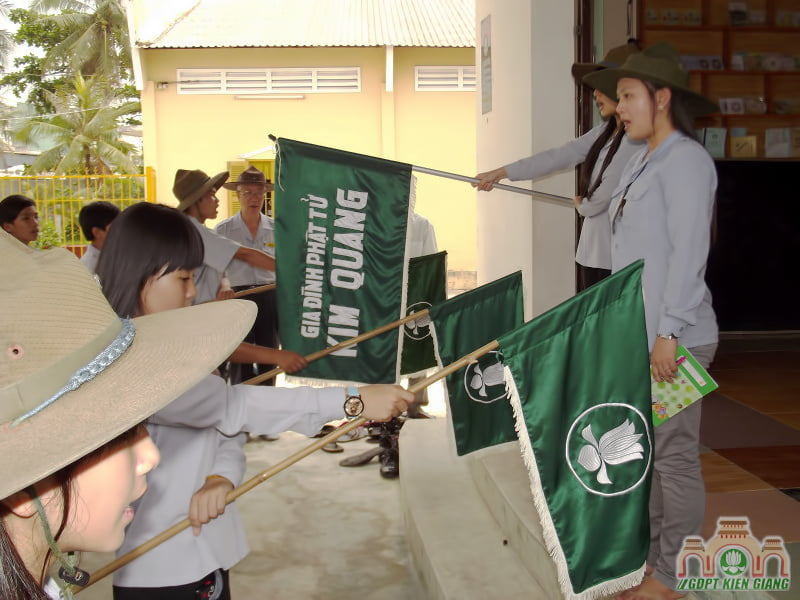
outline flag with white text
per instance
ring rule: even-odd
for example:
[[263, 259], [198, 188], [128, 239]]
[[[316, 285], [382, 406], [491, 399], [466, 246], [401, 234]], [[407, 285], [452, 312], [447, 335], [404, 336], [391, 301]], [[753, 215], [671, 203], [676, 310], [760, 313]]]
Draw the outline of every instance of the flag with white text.
[[[277, 287], [279, 330], [282, 347], [306, 356], [401, 318], [405, 311], [406, 244], [410, 189], [411, 165], [281, 138], [278, 142], [277, 177], [275, 188]], [[399, 370], [398, 357], [400, 329], [395, 329], [336, 352], [311, 363], [296, 375], [302, 378], [374, 383], [396, 382]]]

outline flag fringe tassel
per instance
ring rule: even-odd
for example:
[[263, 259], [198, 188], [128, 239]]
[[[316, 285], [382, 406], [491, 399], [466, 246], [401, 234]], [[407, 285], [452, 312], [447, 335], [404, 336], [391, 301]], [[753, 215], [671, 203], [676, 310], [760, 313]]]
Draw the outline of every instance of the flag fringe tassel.
[[530, 487], [542, 528], [545, 547], [555, 563], [559, 585], [566, 600], [599, 600], [626, 590], [640, 584], [644, 576], [645, 564], [635, 571], [622, 577], [595, 585], [579, 593], [575, 593], [569, 575], [567, 563], [542, 488], [533, 448], [526, 425], [519, 393], [510, 369], [504, 366], [505, 376], [515, 420], [515, 428], [519, 438], [521, 454], [531, 482]]

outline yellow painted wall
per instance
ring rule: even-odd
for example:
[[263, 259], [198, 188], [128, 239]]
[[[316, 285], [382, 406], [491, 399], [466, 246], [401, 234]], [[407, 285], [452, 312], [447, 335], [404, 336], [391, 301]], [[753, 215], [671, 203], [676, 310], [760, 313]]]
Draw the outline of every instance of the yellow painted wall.
[[[396, 159], [404, 162], [472, 177], [476, 172], [475, 117], [475, 92], [414, 92], [414, 67], [430, 65], [474, 65], [474, 49], [395, 48]], [[430, 220], [435, 227], [439, 248], [448, 250], [448, 269], [452, 271], [475, 271], [477, 262], [476, 198], [471, 184], [425, 174], [417, 174], [417, 212]]]
[[[142, 93], [145, 164], [156, 169], [158, 201], [175, 204], [171, 189], [175, 170], [200, 168], [211, 174], [224, 170], [228, 161], [240, 160], [238, 156], [270, 145], [269, 134], [471, 175], [475, 172], [474, 92], [413, 92], [413, 65], [450, 64], [473, 64], [473, 49], [395, 49], [395, 92], [385, 92], [385, 48], [274, 48], [265, 49], [220, 49], [142, 50], [144, 85]], [[178, 68], [301, 67], [323, 67], [328, 66], [361, 66], [362, 93], [325, 93], [305, 94], [303, 99], [235, 99], [233, 95], [178, 95], [175, 81]], [[419, 176], [417, 209], [434, 223], [441, 249], [448, 249], [450, 270], [476, 270], [474, 194], [468, 184], [432, 181], [432, 176]], [[156, 82], [171, 82], [161, 90]], [[221, 195], [221, 211], [228, 205]]]

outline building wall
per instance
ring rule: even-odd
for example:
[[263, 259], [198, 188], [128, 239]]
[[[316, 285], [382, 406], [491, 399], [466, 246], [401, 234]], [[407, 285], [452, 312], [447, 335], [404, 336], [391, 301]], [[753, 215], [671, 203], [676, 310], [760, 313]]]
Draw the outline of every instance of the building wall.
[[[414, 92], [413, 66], [417, 64], [473, 64], [473, 49], [395, 49], [395, 91], [385, 91], [385, 48], [268, 48], [264, 49], [154, 49], [141, 51], [144, 77], [142, 97], [144, 129], [144, 162], [157, 170], [159, 201], [174, 204], [171, 188], [175, 171], [179, 168], [200, 168], [211, 174], [224, 170], [228, 161], [241, 160], [238, 156], [271, 145], [268, 134], [472, 175], [475, 171], [475, 125], [473, 116], [474, 92]], [[303, 99], [235, 99], [233, 95], [179, 95], [175, 83], [177, 68], [229, 68], [256, 67], [296, 67], [361, 66], [362, 92], [305, 94]], [[441, 248], [449, 251], [449, 269], [476, 271], [474, 194], [469, 184], [433, 181], [429, 175], [418, 184], [418, 211], [434, 223]], [[221, 196], [221, 208], [228, 206]], [[160, 86], [156, 82], [171, 82]]]
[[[568, 141], [575, 136], [575, 90], [570, 71], [574, 55], [574, 7], [572, 2], [555, 2], [544, 0], [476, 0], [476, 30], [480, 36], [482, 19], [491, 18], [492, 110], [482, 115], [480, 88], [476, 102], [477, 140], [477, 166], [479, 171], [487, 171]], [[526, 317], [536, 316], [574, 294], [575, 215], [573, 209], [539, 202], [526, 195], [495, 190], [477, 194], [478, 250], [478, 280], [485, 282], [517, 270], [523, 270]], [[535, 181], [534, 189], [571, 198], [574, 194], [574, 173], [571, 169], [562, 173]], [[475, 53], [476, 64], [481, 65], [481, 39]], [[520, 187], [530, 187], [530, 182], [517, 182]]]

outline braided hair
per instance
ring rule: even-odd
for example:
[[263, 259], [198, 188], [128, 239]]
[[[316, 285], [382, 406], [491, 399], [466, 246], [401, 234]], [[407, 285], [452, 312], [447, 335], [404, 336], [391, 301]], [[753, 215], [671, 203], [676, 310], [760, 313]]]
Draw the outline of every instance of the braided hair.
[[[625, 134], [624, 128], [620, 127], [616, 134], [617, 120], [613, 117], [608, 120], [606, 127], [591, 147], [584, 161], [579, 168], [578, 196], [590, 200], [593, 194], [602, 182], [602, 176], [618, 150]], [[591, 176], [600, 153], [602, 149], [612, 137], [612, 142], [603, 162], [597, 178], [592, 183]]]

